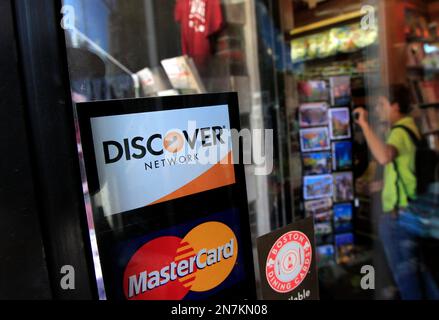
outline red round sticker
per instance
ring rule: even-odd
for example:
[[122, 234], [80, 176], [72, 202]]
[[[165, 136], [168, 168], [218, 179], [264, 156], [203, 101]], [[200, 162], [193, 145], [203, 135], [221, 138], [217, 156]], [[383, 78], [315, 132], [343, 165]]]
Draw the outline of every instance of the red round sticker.
[[275, 242], [268, 255], [266, 265], [266, 277], [269, 284], [272, 289], [279, 293], [287, 293], [292, 291], [300, 285], [306, 277], [310, 269], [312, 258], [312, 250], [311, 243], [306, 235], [298, 231], [292, 231], [283, 235]]

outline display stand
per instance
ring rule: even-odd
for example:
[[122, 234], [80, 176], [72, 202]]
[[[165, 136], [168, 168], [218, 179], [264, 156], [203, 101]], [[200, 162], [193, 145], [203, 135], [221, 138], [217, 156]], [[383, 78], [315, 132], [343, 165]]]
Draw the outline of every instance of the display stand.
[[351, 106], [352, 101], [351, 94], [350, 77], [330, 77], [328, 81], [320, 80], [299, 82], [300, 101], [299, 114], [300, 137], [303, 169], [303, 206], [305, 216], [313, 216], [315, 221], [315, 229], [317, 241], [320, 267], [331, 261], [343, 263], [348, 261], [354, 244], [353, 227], [353, 202], [355, 198], [352, 153], [353, 143], [352, 139]]

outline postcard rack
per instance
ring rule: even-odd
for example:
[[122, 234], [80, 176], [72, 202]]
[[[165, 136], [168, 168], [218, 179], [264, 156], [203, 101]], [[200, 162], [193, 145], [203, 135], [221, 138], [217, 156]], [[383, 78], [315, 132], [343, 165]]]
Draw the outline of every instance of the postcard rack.
[[348, 262], [354, 246], [353, 223], [355, 194], [353, 166], [353, 141], [352, 136], [353, 130], [351, 118], [352, 104], [351, 78], [346, 76], [329, 77], [329, 81], [323, 80], [317, 80], [299, 81], [298, 86], [300, 104], [298, 112], [299, 136], [303, 171], [302, 175], [303, 189], [303, 210], [306, 217], [313, 216], [315, 221], [316, 240], [318, 245], [317, 252], [319, 267], [335, 262], [341, 264]]

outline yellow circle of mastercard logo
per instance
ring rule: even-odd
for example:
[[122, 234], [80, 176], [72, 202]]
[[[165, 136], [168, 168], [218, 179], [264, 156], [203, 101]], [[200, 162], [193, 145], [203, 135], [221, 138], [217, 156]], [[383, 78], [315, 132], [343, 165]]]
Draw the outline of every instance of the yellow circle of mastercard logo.
[[184, 140], [181, 134], [177, 132], [174, 131], [169, 133], [165, 136], [163, 144], [164, 144], [164, 148], [171, 153], [177, 153], [181, 151], [183, 149], [184, 145]]
[[[184, 284], [189, 287], [191, 291], [200, 292], [211, 290], [219, 285], [227, 278], [234, 268], [237, 259], [238, 249], [237, 239], [233, 231], [227, 225], [217, 222], [208, 222], [197, 227], [190, 231], [182, 241], [181, 246], [177, 251], [176, 261], [195, 255], [197, 256], [197, 270], [191, 281]], [[179, 279], [184, 282], [189, 279]]]

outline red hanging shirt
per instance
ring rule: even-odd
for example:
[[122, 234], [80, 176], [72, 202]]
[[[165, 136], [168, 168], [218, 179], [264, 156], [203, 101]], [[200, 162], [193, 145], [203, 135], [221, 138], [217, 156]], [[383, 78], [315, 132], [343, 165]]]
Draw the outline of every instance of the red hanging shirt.
[[177, 0], [175, 11], [175, 20], [181, 24], [181, 35], [182, 49], [183, 53], [192, 57], [197, 65], [203, 66], [207, 58], [211, 52], [211, 47], [209, 37], [220, 30], [223, 22], [223, 18], [221, 9], [220, 0]]

